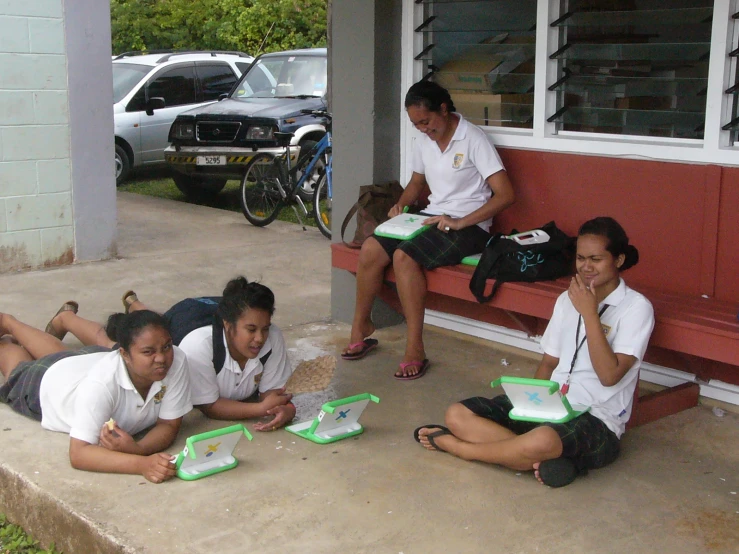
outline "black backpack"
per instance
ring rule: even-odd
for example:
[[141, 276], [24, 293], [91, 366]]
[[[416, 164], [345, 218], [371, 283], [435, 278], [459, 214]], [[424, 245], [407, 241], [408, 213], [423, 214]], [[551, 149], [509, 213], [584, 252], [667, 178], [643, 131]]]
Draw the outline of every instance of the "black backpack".
[[[212, 325], [213, 365], [217, 374], [222, 370], [226, 357], [226, 347], [223, 340], [223, 322], [216, 312], [221, 297], [201, 297], [197, 298], [187, 298], [177, 303], [168, 310], [164, 315], [168, 320], [173, 343], [178, 346], [189, 333], [196, 329]], [[266, 363], [271, 354], [271, 350], [260, 358], [262, 365]]]
[[[528, 245], [522, 245], [502, 233], [495, 234], [488, 242], [470, 281], [469, 289], [480, 303], [488, 302], [495, 294], [502, 283], [516, 281], [531, 282], [556, 279], [571, 274], [575, 240], [564, 233], [552, 221], [541, 227], [550, 237], [547, 242]], [[487, 278], [494, 278], [495, 282], [490, 295], [484, 295]], [[518, 232], [513, 230], [511, 235]]]

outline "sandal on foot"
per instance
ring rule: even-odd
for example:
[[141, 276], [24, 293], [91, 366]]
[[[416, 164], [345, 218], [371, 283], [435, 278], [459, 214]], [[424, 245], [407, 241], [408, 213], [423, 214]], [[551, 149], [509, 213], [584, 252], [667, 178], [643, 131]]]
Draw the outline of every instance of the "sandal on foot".
[[361, 359], [378, 346], [379, 342], [377, 339], [367, 338], [360, 342], [349, 344], [346, 351], [350, 351], [360, 347], [362, 348], [356, 352], [346, 352], [341, 354], [341, 358], [345, 360], [357, 360]]
[[[429, 359], [425, 359], [422, 361], [403, 362], [399, 364], [399, 371], [394, 374], [395, 379], [405, 381], [414, 380], [423, 377], [427, 371], [430, 364]], [[409, 367], [414, 367], [414, 366], [419, 368], [418, 372], [412, 375], [404, 374], [405, 370]]]
[[77, 302], [73, 301], [66, 301], [60, 308], [48, 323], [44, 331], [62, 341], [66, 334], [66, 331], [56, 331], [52, 324], [53, 320], [61, 313], [65, 311], [71, 311], [76, 314], [78, 312], [79, 306]]
[[138, 299], [136, 294], [133, 290], [129, 290], [124, 293], [122, 297], [122, 301], [124, 308], [125, 313], [128, 314], [130, 310], [131, 304], [139, 300]]
[[553, 488], [558, 488], [568, 485], [574, 481], [578, 475], [585, 474], [580, 472], [573, 461], [567, 458], [560, 457], [555, 459], [546, 460], [540, 463], [538, 470], [540, 479], [544, 484]]
[[420, 443], [419, 431], [423, 429], [434, 428], [440, 429], [425, 436], [429, 443], [438, 451], [445, 451], [438, 447], [433, 439], [446, 435], [453, 435], [453, 433], [446, 427], [442, 425], [428, 424], [429, 425], [424, 425], [414, 430], [414, 437], [416, 441]]

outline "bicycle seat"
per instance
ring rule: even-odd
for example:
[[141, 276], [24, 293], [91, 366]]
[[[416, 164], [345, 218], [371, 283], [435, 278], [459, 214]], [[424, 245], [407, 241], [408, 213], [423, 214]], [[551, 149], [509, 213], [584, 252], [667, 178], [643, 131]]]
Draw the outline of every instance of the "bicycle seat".
[[290, 142], [294, 135], [293, 133], [278, 132], [274, 132], [273, 135], [276, 140], [280, 146], [289, 146]]

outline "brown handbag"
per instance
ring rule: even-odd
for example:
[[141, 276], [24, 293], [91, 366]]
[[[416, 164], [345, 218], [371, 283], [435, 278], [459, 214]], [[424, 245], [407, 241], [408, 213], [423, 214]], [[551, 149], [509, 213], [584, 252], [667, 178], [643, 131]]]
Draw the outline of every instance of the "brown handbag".
[[[341, 228], [341, 236], [343, 243], [351, 248], [360, 248], [365, 239], [372, 235], [377, 226], [388, 219], [388, 212], [399, 200], [404, 190], [398, 181], [391, 181], [387, 183], [361, 186], [359, 198], [346, 215]], [[356, 213], [357, 224], [354, 238], [351, 243], [347, 243], [344, 237], [347, 226]]]

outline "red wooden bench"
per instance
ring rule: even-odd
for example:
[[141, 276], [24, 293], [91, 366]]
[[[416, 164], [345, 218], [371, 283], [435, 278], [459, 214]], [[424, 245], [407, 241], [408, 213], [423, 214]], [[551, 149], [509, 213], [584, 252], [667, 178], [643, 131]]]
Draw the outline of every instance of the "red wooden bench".
[[[638, 288], [654, 305], [656, 322], [646, 360], [658, 363], [668, 359], [670, 366], [688, 369], [702, 378], [718, 378], [739, 385], [739, 323], [737, 319], [738, 304]], [[504, 283], [490, 302], [480, 305], [469, 290], [469, 281], [474, 268], [460, 265], [440, 268], [426, 272], [428, 290], [426, 308], [521, 330], [531, 335], [541, 334], [551, 316], [556, 298], [568, 287], [569, 279], [534, 283]], [[641, 396], [635, 406], [630, 426], [640, 425], [697, 405], [700, 386], [694, 382], [688, 382], [659, 392]], [[332, 246], [332, 266], [356, 274], [359, 251], [335, 242]], [[393, 287], [388, 284], [396, 280], [391, 266], [385, 276], [386, 283], [379, 296], [400, 312], [400, 305]], [[488, 286], [492, 288], [493, 280], [488, 280]]]

